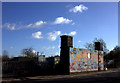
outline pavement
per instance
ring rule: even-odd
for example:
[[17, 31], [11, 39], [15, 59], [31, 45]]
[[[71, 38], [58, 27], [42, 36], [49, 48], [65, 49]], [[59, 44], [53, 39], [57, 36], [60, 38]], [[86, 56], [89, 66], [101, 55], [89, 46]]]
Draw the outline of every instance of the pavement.
[[120, 68], [118, 69], [109, 69], [106, 71], [91, 72], [77, 73], [73, 73], [69, 75], [58, 75], [42, 76], [27, 77], [15, 78], [4, 78], [2, 79], [2, 83], [46, 83], [44, 82], [51, 83], [60, 83], [64, 82], [69, 83], [74, 83], [72, 82], [77, 83], [79, 82], [84, 83], [93, 83], [91, 82], [96, 83], [120, 83]]

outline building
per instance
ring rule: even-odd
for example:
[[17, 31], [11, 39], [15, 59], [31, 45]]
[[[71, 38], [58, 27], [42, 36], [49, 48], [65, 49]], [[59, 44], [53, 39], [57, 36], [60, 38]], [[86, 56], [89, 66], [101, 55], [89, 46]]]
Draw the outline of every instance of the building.
[[38, 62], [46, 62], [46, 58], [45, 55], [40, 55], [38, 58]]
[[60, 62], [60, 56], [56, 55], [55, 57], [54, 55], [54, 63], [57, 64]]
[[[90, 50], [79, 48], [71, 48], [70, 51], [70, 72], [78, 72], [93, 71], [98, 71], [98, 51], [94, 50]], [[104, 70], [103, 57], [103, 52], [101, 51], [99, 51], [99, 64], [100, 70]]]
[[91, 71], [95, 71], [104, 70], [103, 57], [104, 52], [102, 51], [103, 45], [99, 42], [98, 41], [95, 45], [97, 49], [93, 50], [89, 50], [80, 48], [73, 48], [73, 37], [71, 36], [70, 36], [65, 35], [61, 36], [61, 50], [60, 59], [61, 73], [64, 74], [70, 74], [72, 72], [80, 72]]

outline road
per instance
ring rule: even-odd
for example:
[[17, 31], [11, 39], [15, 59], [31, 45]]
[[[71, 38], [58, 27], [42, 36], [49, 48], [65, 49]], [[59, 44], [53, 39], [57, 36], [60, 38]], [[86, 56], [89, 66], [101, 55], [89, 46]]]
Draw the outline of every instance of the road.
[[110, 82], [115, 83], [120, 83], [120, 69], [110, 69], [112, 70], [104, 71], [96, 72], [82, 73], [74, 74], [66, 75], [62, 75], [46, 76], [36, 76], [32, 77], [16, 78], [3, 78], [3, 82], [1, 83], [60, 83], [64, 82], [69, 83], [74, 83], [72, 82], [76, 83], [80, 82], [78, 83], [112, 83]]

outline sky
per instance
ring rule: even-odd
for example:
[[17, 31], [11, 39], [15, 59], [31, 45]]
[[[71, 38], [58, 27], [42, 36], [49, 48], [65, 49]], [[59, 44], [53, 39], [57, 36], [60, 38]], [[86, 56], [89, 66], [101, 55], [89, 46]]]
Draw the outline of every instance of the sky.
[[47, 56], [53, 56], [57, 54], [60, 54], [60, 43], [61, 39], [60, 38], [61, 35], [68, 35], [73, 36], [73, 47], [80, 48], [85, 48], [84, 46], [88, 41], [88, 43], [93, 41], [95, 37], [100, 38], [102, 38], [106, 43], [108, 49], [111, 50], [117, 45], [118, 45], [118, 3], [116, 2], [65, 2], [3, 2], [2, 5], [2, 26], [3, 24], [2, 31], [2, 50], [7, 50], [9, 54], [9, 56], [18, 56], [22, 55], [21, 53], [21, 49], [33, 47], [34, 51], [42, 52]]

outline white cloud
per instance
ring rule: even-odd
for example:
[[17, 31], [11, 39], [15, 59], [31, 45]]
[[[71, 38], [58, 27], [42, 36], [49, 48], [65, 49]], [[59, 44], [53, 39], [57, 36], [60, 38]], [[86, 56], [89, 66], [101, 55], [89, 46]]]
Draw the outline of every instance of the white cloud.
[[76, 13], [78, 12], [82, 13], [83, 11], [89, 9], [87, 7], [81, 4], [78, 6], [76, 6], [68, 11]]
[[75, 25], [75, 23], [72, 23], [72, 25]]
[[13, 26], [12, 25], [11, 30], [15, 30], [15, 26]]
[[58, 48], [60, 48], [60, 45], [58, 45]]
[[34, 50], [31, 51], [34, 53], [36, 53], [36, 51]]
[[9, 48], [13, 49], [15, 47], [12, 46]]
[[28, 28], [38, 28], [43, 25], [47, 23], [47, 22], [42, 21], [38, 21], [34, 23], [34, 24], [22, 25], [17, 24], [13, 23], [14, 24], [6, 23], [2, 26], [2, 28], [6, 28], [6, 29], [14, 31], [12, 30], [18, 30]]
[[55, 49], [55, 46], [53, 46], [49, 48], [54, 49]]
[[68, 34], [70, 35], [76, 35], [76, 31], [73, 31]]
[[54, 56], [55, 55], [60, 55], [60, 53], [59, 52], [55, 52]]
[[38, 31], [39, 32], [32, 33], [32, 37], [38, 39], [44, 38], [40, 35], [42, 35], [42, 32]]
[[61, 33], [61, 31], [55, 31], [53, 32], [49, 32], [48, 35], [48, 39], [51, 41], [55, 41], [57, 38]]
[[77, 34], [77, 32], [75, 31], [71, 31], [73, 32], [68, 33], [70, 34], [66, 33], [60, 35], [69, 35], [73, 36]]
[[63, 17], [59, 17], [55, 19], [57, 20], [54, 21], [54, 24], [67, 24], [73, 21]]
[[79, 40], [78, 42], [80, 43], [82, 41]]
[[51, 49], [55, 49], [55, 46], [50, 46], [48, 47], [43, 47], [42, 49], [50, 50]]
[[63, 33], [65, 34], [61, 34], [64, 35], [70, 35], [66, 33]]
[[38, 21], [33, 24], [29, 24], [25, 27], [29, 27], [27, 28], [31, 27], [36, 28], [42, 26], [42, 25], [48, 23], [43, 21], [42, 21]]
[[14, 24], [6, 23], [2, 26], [8, 29], [9, 30], [16, 30], [17, 28], [16, 29], [16, 24]]
[[29, 24], [25, 27], [32, 27], [33, 24]]

